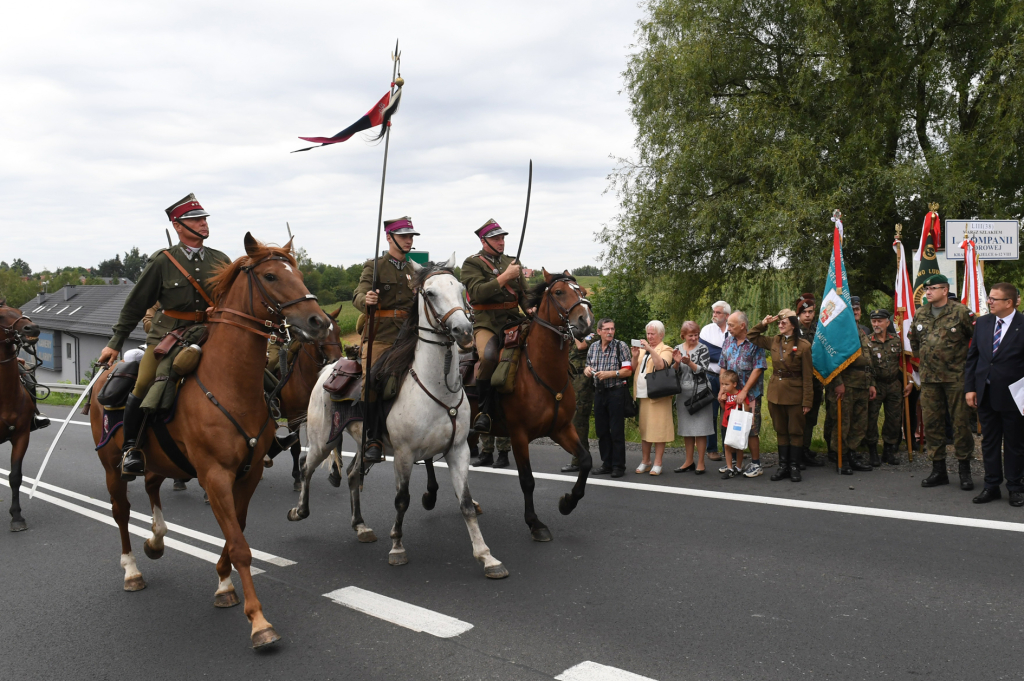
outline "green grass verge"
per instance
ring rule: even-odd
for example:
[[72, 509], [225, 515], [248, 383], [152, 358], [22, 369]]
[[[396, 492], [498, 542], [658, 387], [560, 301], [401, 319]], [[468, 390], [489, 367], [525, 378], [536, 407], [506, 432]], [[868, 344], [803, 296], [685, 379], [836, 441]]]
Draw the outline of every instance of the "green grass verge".
[[326, 312], [332, 313], [340, 307], [341, 311], [338, 316], [337, 321], [339, 325], [341, 335], [344, 336], [355, 333], [356, 329], [356, 323], [360, 314], [358, 310], [353, 306], [351, 301], [343, 301], [322, 307]]

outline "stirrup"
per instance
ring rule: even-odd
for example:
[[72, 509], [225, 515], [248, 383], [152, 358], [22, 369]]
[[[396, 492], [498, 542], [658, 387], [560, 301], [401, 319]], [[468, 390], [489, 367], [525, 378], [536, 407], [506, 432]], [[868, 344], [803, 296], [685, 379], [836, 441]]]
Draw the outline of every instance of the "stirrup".
[[[143, 450], [133, 446], [124, 451], [121, 463], [121, 479], [128, 481], [134, 480], [139, 475], [145, 475], [145, 455]], [[137, 452], [138, 460], [129, 462], [128, 458]]]
[[[297, 431], [290, 431], [285, 437], [274, 436], [277, 444], [281, 451], [288, 451], [299, 439], [299, 435]], [[273, 455], [270, 459], [274, 459]]]
[[33, 417], [32, 427], [31, 430], [33, 431], [42, 429], [48, 427], [50, 424], [50, 419], [47, 417], [40, 414], [34, 414]]
[[367, 446], [362, 455], [362, 460], [363, 464], [375, 464], [384, 462], [383, 449], [383, 443], [378, 440], [371, 440], [367, 442]]
[[481, 434], [486, 434], [490, 433], [492, 424], [490, 416], [487, 414], [482, 412], [477, 415], [476, 421], [475, 419], [472, 430]]

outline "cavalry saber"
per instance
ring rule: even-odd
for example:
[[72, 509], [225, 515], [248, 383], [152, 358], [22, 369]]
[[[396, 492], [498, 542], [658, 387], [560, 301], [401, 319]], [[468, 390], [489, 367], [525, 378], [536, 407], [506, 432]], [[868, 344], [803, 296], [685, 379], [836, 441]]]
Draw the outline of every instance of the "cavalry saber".
[[524, 218], [520, 241], [515, 261], [516, 263], [521, 265], [520, 259], [521, 251], [523, 246], [528, 218], [532, 188], [532, 158], [529, 162], [529, 171], [528, 188]]
[[68, 425], [80, 406], [83, 400], [89, 395], [94, 384], [97, 380], [105, 371], [99, 370], [95, 374], [63, 422], [56, 436], [52, 442], [45, 456], [41, 466], [35, 477], [35, 480], [29, 493], [29, 498], [32, 499], [42, 476], [49, 459], [57, 443]]

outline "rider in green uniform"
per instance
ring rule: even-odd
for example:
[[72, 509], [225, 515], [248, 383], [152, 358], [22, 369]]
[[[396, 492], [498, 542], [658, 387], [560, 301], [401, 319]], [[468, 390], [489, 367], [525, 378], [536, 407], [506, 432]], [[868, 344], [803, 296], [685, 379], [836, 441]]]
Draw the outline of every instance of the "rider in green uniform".
[[124, 435], [122, 473], [127, 479], [145, 473], [145, 463], [143, 451], [135, 447], [143, 417], [141, 406], [146, 393], [153, 382], [159, 361], [154, 354], [155, 347], [168, 332], [179, 328], [205, 322], [210, 299], [209, 280], [217, 268], [231, 262], [227, 255], [203, 244], [209, 236], [208, 215], [192, 193], [165, 210], [180, 240], [174, 247], [154, 252], [126, 300], [117, 322], [113, 327], [113, 336], [98, 358], [99, 364], [111, 364], [118, 356], [128, 336], [155, 303], [161, 306], [153, 316], [147, 339], [147, 349], [141, 361], [135, 387], [127, 399], [123, 419]]

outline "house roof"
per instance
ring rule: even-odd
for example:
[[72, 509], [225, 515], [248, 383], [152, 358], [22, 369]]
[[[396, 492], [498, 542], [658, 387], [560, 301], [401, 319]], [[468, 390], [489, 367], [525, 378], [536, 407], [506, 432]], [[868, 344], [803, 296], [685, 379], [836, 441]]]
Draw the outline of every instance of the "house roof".
[[[41, 294], [25, 303], [21, 308], [24, 314], [43, 329], [54, 330], [76, 334], [99, 336], [109, 338], [112, 334], [112, 327], [117, 321], [126, 298], [132, 289], [132, 285], [80, 285], [65, 287], [53, 293]], [[133, 340], [145, 341], [146, 335], [140, 322], [128, 337]]]

